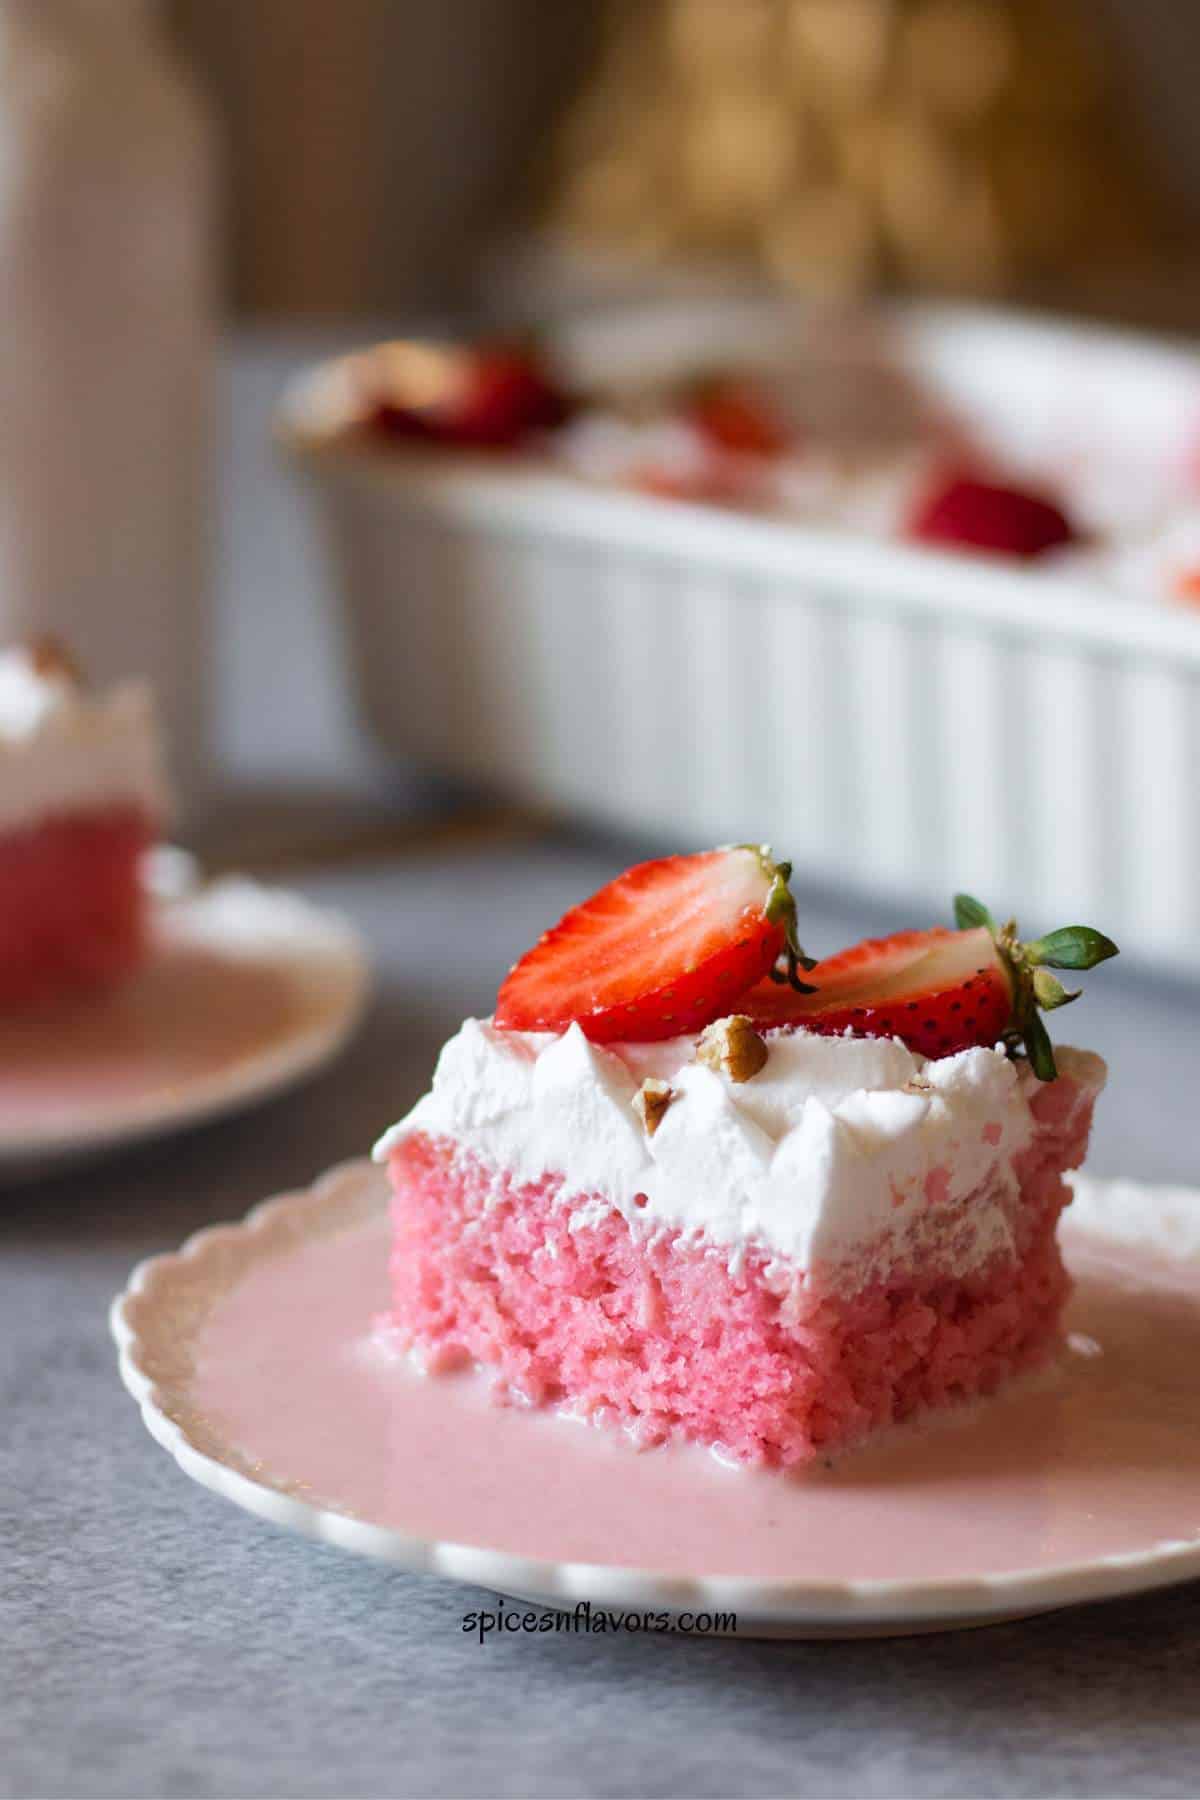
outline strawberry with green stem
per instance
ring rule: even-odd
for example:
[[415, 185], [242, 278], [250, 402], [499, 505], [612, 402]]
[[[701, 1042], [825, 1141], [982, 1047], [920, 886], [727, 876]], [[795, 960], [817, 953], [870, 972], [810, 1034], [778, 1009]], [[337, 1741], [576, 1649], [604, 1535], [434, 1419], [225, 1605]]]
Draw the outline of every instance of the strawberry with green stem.
[[1023, 1046], [1036, 1075], [1042, 1080], [1055, 1080], [1057, 1073], [1052, 1044], [1040, 1013], [1057, 1009], [1081, 997], [1080, 989], [1066, 989], [1051, 970], [1086, 971], [1120, 953], [1113, 940], [1091, 927], [1078, 925], [1061, 928], [1028, 943], [1019, 939], [1015, 919], [998, 927], [988, 909], [970, 895], [958, 894], [954, 901], [955, 920], [960, 930], [986, 929], [992, 937], [996, 952], [1008, 975], [1012, 997], [1011, 1018], [1001, 1037], [1013, 1055]]
[[764, 980], [739, 999], [737, 1009], [761, 1026], [794, 1026], [822, 1034], [898, 1037], [916, 1052], [934, 1058], [1003, 1041], [1013, 1055], [1023, 1047], [1038, 1078], [1051, 1081], [1057, 1074], [1051, 1042], [1038, 1010], [1053, 1010], [1079, 997], [1060, 983], [1052, 969], [1089, 969], [1118, 953], [1115, 943], [1089, 926], [1069, 926], [1025, 944], [1012, 920], [999, 927], [986, 908], [967, 894], [955, 898], [956, 931], [941, 927], [865, 941], [811, 967], [812, 991], [801, 995]]

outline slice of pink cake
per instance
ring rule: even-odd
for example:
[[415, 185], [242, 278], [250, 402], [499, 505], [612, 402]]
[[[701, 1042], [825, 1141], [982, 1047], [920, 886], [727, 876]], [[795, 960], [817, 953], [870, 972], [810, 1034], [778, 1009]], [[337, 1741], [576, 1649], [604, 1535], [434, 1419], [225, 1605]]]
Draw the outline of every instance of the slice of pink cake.
[[142, 859], [159, 834], [166, 809], [166, 790], [157, 728], [148, 691], [133, 682], [101, 697], [87, 694], [61, 651], [44, 644], [0, 654], [0, 1009], [33, 1006], [77, 990], [112, 982], [133, 972], [145, 954], [148, 917]]
[[[645, 1444], [679, 1437], [709, 1445], [738, 1460], [789, 1466], [929, 1409], [981, 1395], [1052, 1354], [1068, 1284], [1054, 1230], [1069, 1193], [1062, 1175], [1082, 1161], [1104, 1064], [1087, 1052], [1059, 1051], [1061, 1075], [1046, 1085], [996, 1050], [973, 1049], [930, 1063], [893, 1041], [817, 1037], [803, 1031], [766, 1032], [766, 1066], [743, 1084], [693, 1059], [697, 1040], [600, 1049], [574, 1025], [563, 1036], [516, 1034], [470, 1020], [444, 1049], [432, 1092], [382, 1143], [393, 1186], [392, 1324], [433, 1368], [467, 1357], [490, 1367], [511, 1396], [626, 1426]], [[646, 1076], [669, 1085], [672, 1097], [652, 1134], [634, 1106]]]
[[967, 895], [956, 899], [957, 925], [866, 941], [816, 964], [799, 949], [789, 872], [764, 846], [744, 845], [638, 865], [564, 916], [508, 974], [492, 1021], [469, 1020], [442, 1051], [431, 1091], [378, 1145], [394, 1186], [391, 1327], [433, 1370], [468, 1359], [491, 1369], [500, 1394], [624, 1427], [641, 1444], [689, 1439], [743, 1462], [789, 1467], [922, 1413], [980, 1396], [1053, 1354], [1069, 1283], [1055, 1237], [1070, 1192], [1063, 1175], [1082, 1161], [1105, 1065], [1085, 1051], [1054, 1052], [1039, 1013], [1073, 999], [1050, 970], [1091, 967], [1117, 951], [1098, 931], [1073, 926], [1026, 944]]

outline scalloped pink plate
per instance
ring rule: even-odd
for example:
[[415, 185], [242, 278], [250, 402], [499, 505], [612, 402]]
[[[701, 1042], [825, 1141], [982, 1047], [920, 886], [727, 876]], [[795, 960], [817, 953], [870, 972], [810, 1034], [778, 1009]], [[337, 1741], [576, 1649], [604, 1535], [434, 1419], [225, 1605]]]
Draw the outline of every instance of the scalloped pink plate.
[[341, 1048], [362, 1012], [367, 980], [363, 948], [349, 923], [289, 892], [229, 877], [173, 898], [156, 898], [152, 954], [134, 979], [109, 992], [0, 1020], [0, 1180], [25, 1180], [134, 1141], [190, 1126], [280, 1092], [321, 1066]]
[[332, 1172], [311, 1190], [260, 1206], [241, 1224], [202, 1231], [177, 1253], [141, 1264], [112, 1311], [123, 1376], [153, 1434], [190, 1476], [259, 1516], [349, 1550], [562, 1607], [578, 1602], [655, 1611], [736, 1611], [739, 1629], [805, 1635], [912, 1631], [982, 1623], [1163, 1585], [1200, 1575], [1200, 1194], [1079, 1179], [1067, 1237], [1076, 1283], [1068, 1346], [1056, 1368], [994, 1399], [793, 1477], [726, 1467], [696, 1448], [637, 1452], [623, 1436], [553, 1414], [494, 1405], [479, 1375], [422, 1376], [372, 1326], [387, 1297], [386, 1189], [381, 1171], [359, 1162]]

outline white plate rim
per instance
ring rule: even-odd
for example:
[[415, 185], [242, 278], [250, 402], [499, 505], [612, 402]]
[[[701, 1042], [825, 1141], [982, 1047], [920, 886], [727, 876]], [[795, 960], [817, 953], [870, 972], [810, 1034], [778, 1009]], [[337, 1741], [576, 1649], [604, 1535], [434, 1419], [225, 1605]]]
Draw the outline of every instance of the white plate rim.
[[[23, 1132], [0, 1129], [0, 1179], [32, 1179], [93, 1156], [202, 1125], [279, 1095], [329, 1063], [340, 1053], [362, 1019], [369, 992], [369, 960], [361, 937], [343, 914], [313, 903], [289, 889], [265, 885], [244, 876], [226, 876], [173, 898], [157, 898], [151, 903], [159, 910], [238, 909], [252, 925], [256, 916], [264, 925], [261, 957], [283, 969], [314, 997], [314, 1014], [289, 1035], [222, 1069], [200, 1076], [174, 1092], [154, 1094], [108, 1109], [104, 1117], [64, 1118]], [[291, 941], [285, 946], [277, 932], [282, 922]]]
[[[1200, 1576], [1200, 1538], [1161, 1540], [1139, 1549], [1061, 1565], [942, 1580], [872, 1579], [824, 1582], [665, 1574], [649, 1568], [554, 1561], [490, 1547], [415, 1537], [311, 1502], [251, 1478], [195, 1444], [164, 1406], [164, 1396], [144, 1366], [146, 1342], [136, 1320], [137, 1302], [204, 1259], [247, 1254], [264, 1231], [285, 1221], [299, 1227], [301, 1212], [345, 1207], [368, 1186], [380, 1191], [380, 1170], [362, 1159], [336, 1165], [306, 1190], [279, 1195], [254, 1207], [241, 1222], [209, 1226], [191, 1235], [177, 1251], [140, 1261], [110, 1309], [110, 1328], [117, 1345], [121, 1377], [150, 1433], [191, 1479], [261, 1519], [326, 1544], [386, 1563], [566, 1609], [585, 1599], [599, 1606], [699, 1612], [734, 1611], [741, 1624], [757, 1623], [796, 1634], [917, 1630], [997, 1622], [1072, 1605], [1152, 1591]], [[1127, 1204], [1150, 1193], [1163, 1194], [1185, 1219], [1194, 1244], [1200, 1241], [1200, 1189], [1151, 1190], [1130, 1182], [1104, 1182], [1076, 1177], [1076, 1201], [1101, 1225], [1137, 1217]]]

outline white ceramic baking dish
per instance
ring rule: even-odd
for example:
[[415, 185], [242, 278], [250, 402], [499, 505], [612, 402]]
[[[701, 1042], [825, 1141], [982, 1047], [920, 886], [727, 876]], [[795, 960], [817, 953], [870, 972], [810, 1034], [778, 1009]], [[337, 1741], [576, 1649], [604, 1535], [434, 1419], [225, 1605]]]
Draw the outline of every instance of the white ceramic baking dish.
[[[288, 395], [280, 430], [324, 510], [368, 719], [384, 745], [440, 770], [485, 779], [513, 796], [687, 845], [753, 837], [770, 840], [808, 876], [945, 906], [965, 886], [1039, 929], [1091, 914], [1133, 951], [1175, 966], [1200, 966], [1200, 614], [1152, 597], [1124, 597], [1094, 581], [598, 488], [528, 462], [358, 450], [320, 443], [311, 379]], [[916, 309], [892, 315], [893, 338], [916, 372], [1022, 461], [1105, 453], [1114, 484], [1136, 499], [1140, 452], [1183, 457], [1200, 423], [1200, 354], [1134, 337], [972, 310]], [[727, 307], [609, 317], [567, 334], [569, 351], [589, 372], [661, 368], [700, 346], [717, 356], [765, 329], [762, 315]]]

